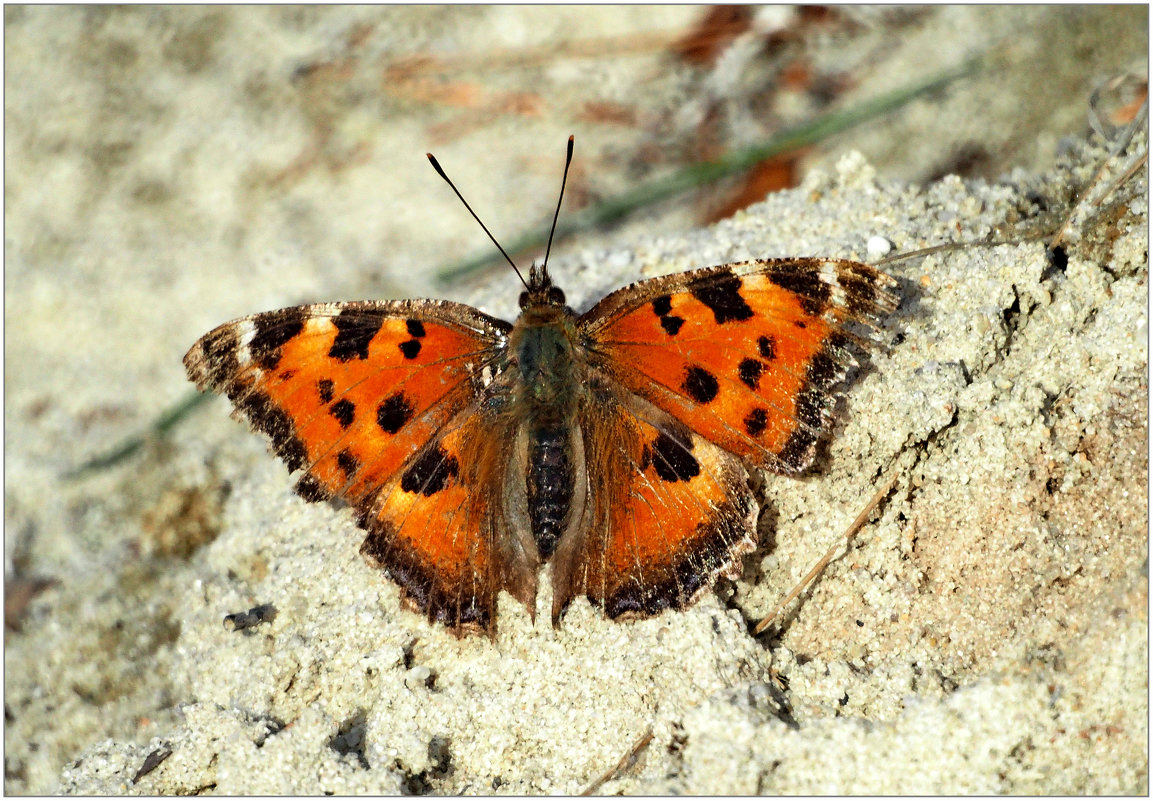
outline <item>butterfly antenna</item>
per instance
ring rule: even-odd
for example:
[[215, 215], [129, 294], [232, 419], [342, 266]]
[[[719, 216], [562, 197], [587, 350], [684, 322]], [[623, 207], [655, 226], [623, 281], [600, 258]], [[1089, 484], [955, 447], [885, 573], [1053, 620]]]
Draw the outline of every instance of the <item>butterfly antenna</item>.
[[[527, 289], [529, 285], [511, 258], [474, 211], [453, 183], [448, 177], [431, 152], [425, 154], [436, 171], [448, 184], [469, 212], [482, 228], [507, 261]], [[570, 139], [570, 159], [571, 157], [571, 137]]]
[[549, 236], [542, 270], [547, 271], [547, 264], [552, 243], [555, 232], [565, 188], [567, 181], [567, 174], [573, 157], [574, 143], [574, 136], [570, 135], [568, 139], [566, 161], [562, 181], [562, 185], [558, 202]]

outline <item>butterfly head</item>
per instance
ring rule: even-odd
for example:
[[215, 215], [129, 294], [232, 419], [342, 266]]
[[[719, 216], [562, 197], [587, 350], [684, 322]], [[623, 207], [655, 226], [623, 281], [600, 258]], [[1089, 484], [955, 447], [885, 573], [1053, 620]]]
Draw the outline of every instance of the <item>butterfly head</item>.
[[520, 310], [524, 310], [530, 307], [555, 307], [564, 308], [566, 304], [565, 294], [561, 289], [553, 284], [546, 265], [537, 266], [535, 264], [531, 266], [526, 290], [520, 294], [518, 302]]

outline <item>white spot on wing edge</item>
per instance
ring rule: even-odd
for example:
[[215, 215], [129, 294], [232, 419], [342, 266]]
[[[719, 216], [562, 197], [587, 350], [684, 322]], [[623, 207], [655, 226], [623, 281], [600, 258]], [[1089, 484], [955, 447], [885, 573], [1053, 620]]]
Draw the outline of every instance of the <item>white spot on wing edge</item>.
[[829, 288], [833, 308], [844, 308], [847, 304], [847, 297], [839, 279], [840, 269], [840, 264], [834, 261], [824, 261], [821, 265], [819, 272], [820, 278]]
[[335, 332], [335, 326], [332, 321], [332, 316], [316, 316], [305, 319], [305, 326], [302, 333], [306, 333], [309, 335], [321, 335]]
[[237, 347], [236, 354], [237, 362], [242, 366], [247, 366], [251, 364], [252, 360], [250, 350], [250, 344], [256, 333], [256, 328], [253, 320], [245, 319], [236, 323], [237, 335]]

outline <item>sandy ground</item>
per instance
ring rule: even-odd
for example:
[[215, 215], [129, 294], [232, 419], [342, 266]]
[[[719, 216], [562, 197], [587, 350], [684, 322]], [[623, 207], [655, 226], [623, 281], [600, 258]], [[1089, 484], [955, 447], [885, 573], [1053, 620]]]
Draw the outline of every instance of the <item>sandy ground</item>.
[[[531, 86], [549, 101], [531, 114], [423, 103], [382, 90], [380, 65], [392, 55], [560, 42], [566, 35], [623, 36], [691, 22], [693, 9], [456, 9], [432, 19], [430, 9], [7, 9], [6, 13], [5, 556], [7, 630], [5, 641], [5, 790], [12, 793], [575, 792], [590, 785], [650, 730], [653, 738], [602, 792], [775, 793], [1147, 793], [1148, 642], [1147, 543], [1147, 179], [1144, 169], [1073, 229], [1067, 260], [1051, 261], [1031, 232], [1049, 230], [1109, 154], [1077, 141], [1095, 82], [1121, 70], [1145, 71], [1144, 8], [1078, 17], [1046, 10], [947, 10], [917, 17], [864, 17], [850, 45], [815, 49], [811, 62], [875, 60], [862, 91], [943, 66], [1016, 30], [1003, 72], [914, 105], [905, 115], [843, 136], [811, 156], [803, 183], [708, 229], [692, 228], [692, 210], [676, 205], [553, 252], [553, 270], [577, 307], [637, 277], [754, 257], [821, 255], [865, 258], [868, 237], [884, 236], [901, 252], [945, 242], [1012, 239], [1022, 244], [963, 248], [890, 264], [904, 299], [843, 407], [841, 420], [810, 477], [764, 480], [761, 546], [742, 578], [685, 612], [620, 626], [577, 604], [556, 631], [512, 601], [502, 603], [498, 639], [458, 641], [399, 608], [396, 589], [357, 556], [361, 535], [346, 512], [299, 501], [281, 465], [215, 401], [128, 461], [81, 479], [64, 479], [70, 467], [123, 441], [188, 394], [179, 357], [200, 334], [232, 316], [304, 301], [433, 292], [433, 269], [474, 251], [478, 233], [422, 158], [432, 148], [496, 231], [517, 230], [551, 211], [564, 136], [574, 131], [592, 174], [575, 175], [575, 198], [613, 195], [638, 178], [634, 154], [654, 129], [589, 122], [577, 98], [621, 101], [653, 91], [645, 116], [714, 96], [737, 141], [750, 108], [721, 64], [702, 84], [654, 55], [554, 62], [485, 74], [485, 90], [505, 100]], [[770, 636], [748, 632], [829, 545], [885, 479], [898, 483], [867, 526]], [[507, 272], [435, 291], [508, 316], [516, 299]], [[969, 178], [930, 179], [975, 140], [986, 154]], [[276, 618], [249, 631], [226, 631], [223, 616], [272, 603]], [[1108, 174], [1147, 144], [1141, 135]], [[21, 603], [40, 578], [55, 583]]]

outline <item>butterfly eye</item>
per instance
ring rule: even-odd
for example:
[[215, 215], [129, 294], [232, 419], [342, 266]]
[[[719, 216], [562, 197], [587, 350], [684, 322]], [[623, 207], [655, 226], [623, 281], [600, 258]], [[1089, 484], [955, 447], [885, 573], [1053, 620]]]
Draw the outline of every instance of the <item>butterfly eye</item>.
[[529, 303], [529, 292], [525, 291], [520, 293], [518, 300], [518, 307], [522, 309], [526, 308]]
[[552, 305], [564, 306], [565, 302], [565, 296], [563, 291], [559, 287], [551, 286], [548, 290], [547, 298], [549, 303]]

